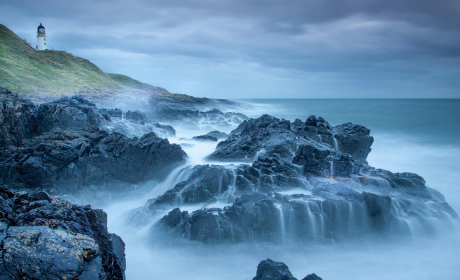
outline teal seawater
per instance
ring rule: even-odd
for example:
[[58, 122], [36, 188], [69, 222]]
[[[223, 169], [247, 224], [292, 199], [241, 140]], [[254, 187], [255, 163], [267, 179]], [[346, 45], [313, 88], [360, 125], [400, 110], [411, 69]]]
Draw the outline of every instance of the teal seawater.
[[425, 177], [428, 186], [442, 192], [451, 206], [460, 214], [460, 99], [248, 99], [239, 101], [251, 103], [254, 107], [243, 112], [251, 117], [258, 117], [263, 114], [267, 114], [280, 118], [291, 120], [300, 119], [304, 121], [311, 115], [322, 116], [333, 126], [347, 122], [363, 125], [370, 129], [375, 139], [368, 161], [371, 166], [385, 169], [395, 172], [413, 172]]

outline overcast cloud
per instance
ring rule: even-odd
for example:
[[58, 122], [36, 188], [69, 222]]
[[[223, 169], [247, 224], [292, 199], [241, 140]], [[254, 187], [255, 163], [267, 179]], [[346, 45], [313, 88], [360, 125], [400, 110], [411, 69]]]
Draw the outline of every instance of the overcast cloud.
[[139, 0], [123, 1], [40, 1], [2, 0], [0, 4], [1, 15], [0, 22], [28, 41], [36, 42], [36, 28], [40, 22], [46, 27], [49, 46], [89, 59], [106, 72], [124, 74], [153, 85], [165, 87], [170, 91], [199, 96], [230, 98], [364, 98], [406, 97], [410, 98], [445, 97], [460, 98], [460, 0], [267, 0], [263, 1], [239, 0], [202, 0], [186, 1], [182, 0], [154, 1]]

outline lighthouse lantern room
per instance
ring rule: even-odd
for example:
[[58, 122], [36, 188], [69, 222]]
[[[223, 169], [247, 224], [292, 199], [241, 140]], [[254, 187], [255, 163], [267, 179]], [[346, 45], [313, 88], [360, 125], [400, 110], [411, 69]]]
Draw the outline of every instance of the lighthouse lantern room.
[[36, 49], [39, 50], [46, 50], [47, 48], [46, 35], [45, 31], [45, 27], [40, 23], [40, 24], [37, 29], [37, 42]]

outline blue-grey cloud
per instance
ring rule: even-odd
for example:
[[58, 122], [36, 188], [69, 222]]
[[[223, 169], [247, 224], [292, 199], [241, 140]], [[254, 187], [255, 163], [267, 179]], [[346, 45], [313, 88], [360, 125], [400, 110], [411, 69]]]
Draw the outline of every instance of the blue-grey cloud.
[[93, 61], [105, 71], [127, 74], [143, 81], [168, 88], [172, 91], [203, 96], [235, 98], [254, 97], [460, 97], [460, 0], [283, 0], [244, 0], [224, 1], [220, 0], [158, 1], [137, 0], [127, 1], [63, 1], [47, 0], [39, 1], [7, 0], [0, 3], [4, 16], [0, 21], [24, 38], [34, 41], [35, 25], [42, 21], [47, 29], [49, 45], [57, 49], [64, 49]]

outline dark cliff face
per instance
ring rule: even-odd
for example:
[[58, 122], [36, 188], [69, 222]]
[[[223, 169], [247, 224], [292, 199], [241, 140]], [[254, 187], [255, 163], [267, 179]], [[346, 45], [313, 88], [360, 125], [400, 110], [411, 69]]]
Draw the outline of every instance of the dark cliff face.
[[78, 206], [63, 200], [54, 199], [46, 193], [41, 191], [28, 192], [12, 192], [0, 184], [0, 269], [5, 279], [43, 279], [44, 276], [52, 278], [67, 279], [125, 279], [125, 266], [124, 243], [118, 235], [107, 233], [107, 218], [105, 212], [86, 206]]
[[23, 139], [27, 139], [37, 135], [38, 131], [37, 118], [37, 108], [33, 103], [25, 99], [19, 98], [17, 94], [11, 92], [4, 88], [0, 87], [0, 149], [4, 149], [10, 146], [17, 146], [21, 145]]

